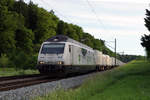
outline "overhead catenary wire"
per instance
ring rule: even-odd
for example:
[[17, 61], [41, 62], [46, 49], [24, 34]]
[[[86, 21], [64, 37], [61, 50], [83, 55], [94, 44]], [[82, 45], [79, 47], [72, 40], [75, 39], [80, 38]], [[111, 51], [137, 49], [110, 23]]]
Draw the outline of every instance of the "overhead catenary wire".
[[49, 3], [44, 1], [45, 0], [41, 0], [42, 3], [47, 5], [48, 6], [57, 13], [61, 16], [68, 20], [68, 21], [72, 21], [69, 19], [65, 16], [55, 9], [54, 10], [54, 6], [53, 8]]
[[115, 48], [107, 44], [104, 44], [107, 46], [111, 48], [112, 49], [113, 49]]
[[[100, 19], [95, 10], [91, 3], [90, 4], [89, 0], [86, 0], [88, 4], [91, 9], [91, 10], [95, 15], [97, 19], [97, 20], [101, 25], [104, 29], [105, 30], [109, 33], [110, 33], [109, 30], [107, 30], [101, 19]], [[115, 43], [115, 47], [113, 49], [113, 47], [107, 44], [106, 45], [112, 49], [114, 50], [115, 48], [115, 53], [116, 51], [116, 43]], [[114, 42], [116, 42], [116, 38], [115, 41], [106, 41], [106, 43]]]
[[43, 1], [45, 0], [41, 0], [42, 3], [47, 5], [47, 6], [51, 7], [52, 11], [53, 9], [54, 11], [55, 12], [59, 15], [66, 19], [67, 20], [71, 23], [75, 23], [75, 22], [71, 20], [65, 15], [64, 15], [55, 9], [54, 8], [54, 7], [49, 4], [50, 3]]
[[110, 43], [114, 43], [116, 41], [106, 41], [104, 42]]
[[90, 0], [86, 0], [88, 5], [89, 5], [90, 8], [93, 13], [96, 17], [99, 24], [101, 24], [101, 25], [104, 29], [105, 30], [109, 33], [110, 33], [108, 29], [107, 31], [107, 29], [100, 18], [99, 17], [96, 12], [94, 8], [90, 2], [88, 1]]

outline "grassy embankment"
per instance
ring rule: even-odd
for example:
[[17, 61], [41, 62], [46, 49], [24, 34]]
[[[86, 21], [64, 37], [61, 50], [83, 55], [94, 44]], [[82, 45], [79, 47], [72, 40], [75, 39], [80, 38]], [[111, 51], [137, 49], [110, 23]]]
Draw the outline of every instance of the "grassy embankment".
[[150, 100], [150, 62], [144, 61], [140, 60], [142, 61], [133, 61], [121, 67], [119, 67], [113, 70], [104, 72], [105, 73], [100, 73], [94, 76], [95, 77], [90, 77], [82, 86], [76, 89], [71, 89], [67, 91], [61, 90], [54, 92], [45, 96], [39, 97], [38, 97], [34, 100]]
[[10, 76], [21, 75], [34, 74], [38, 74], [39, 73], [38, 70], [17, 70], [17, 71], [13, 68], [0, 68], [0, 77], [6, 76]]

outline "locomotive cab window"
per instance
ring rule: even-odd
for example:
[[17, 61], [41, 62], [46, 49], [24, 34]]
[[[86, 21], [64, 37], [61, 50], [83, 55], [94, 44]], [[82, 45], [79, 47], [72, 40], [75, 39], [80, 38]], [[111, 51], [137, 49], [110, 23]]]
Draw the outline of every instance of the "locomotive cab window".
[[64, 53], [64, 49], [65, 45], [64, 43], [51, 43], [49, 44], [44, 44], [41, 51], [42, 54], [59, 54]]
[[71, 45], [69, 45], [69, 52], [71, 52]]

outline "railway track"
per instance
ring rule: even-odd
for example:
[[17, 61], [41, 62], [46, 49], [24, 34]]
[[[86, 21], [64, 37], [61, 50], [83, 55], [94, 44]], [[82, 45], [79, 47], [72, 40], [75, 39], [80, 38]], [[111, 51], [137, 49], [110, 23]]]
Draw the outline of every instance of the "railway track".
[[0, 92], [2, 91], [6, 91], [15, 89], [27, 86], [38, 84], [48, 82], [59, 80], [61, 78], [52, 77], [45, 75], [36, 74], [36, 75], [19, 76], [4, 77], [0, 77]]
[[58, 76], [60, 77], [56, 76], [58, 75], [52, 75], [54, 74], [50, 75], [36, 74], [30, 75], [16, 76], [4, 77], [0, 77], [0, 92], [5, 91], [11, 90], [19, 88], [33, 85], [43, 83], [55, 81], [66, 78], [73, 77], [81, 75], [84, 75], [90, 73], [94, 73], [92, 72], [87, 72], [89, 73], [75, 74], [69, 76], [63, 77]]
[[34, 74], [30, 75], [23, 75], [11, 76], [0, 77], [0, 81], [10, 80], [15, 79], [20, 79], [18, 78], [22, 79], [21, 78], [34, 77], [41, 76], [41, 74]]

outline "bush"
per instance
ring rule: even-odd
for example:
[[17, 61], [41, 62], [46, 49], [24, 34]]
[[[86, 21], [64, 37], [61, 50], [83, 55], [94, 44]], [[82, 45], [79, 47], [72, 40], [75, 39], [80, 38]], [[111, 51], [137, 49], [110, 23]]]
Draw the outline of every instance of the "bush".
[[0, 67], [4, 67], [2, 68], [8, 67], [9, 63], [9, 59], [6, 54], [2, 54], [0, 58]]
[[26, 69], [25, 64], [26, 66], [27, 60], [27, 55], [23, 52], [18, 52], [20, 53], [16, 53], [16, 55], [14, 57], [13, 61], [16, 69]]
[[26, 52], [20, 51], [18, 52], [16, 51], [12, 53], [11, 57], [10, 57], [13, 63], [13, 65], [16, 70], [21, 69], [25, 70], [28, 69], [36, 69], [36, 67], [35, 67], [37, 62], [37, 58], [38, 54], [33, 54], [33, 55], [25, 53]]
[[27, 56], [29, 57], [27, 63], [28, 70], [29, 69], [36, 69], [37, 60], [38, 54], [33, 55]]

